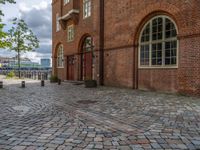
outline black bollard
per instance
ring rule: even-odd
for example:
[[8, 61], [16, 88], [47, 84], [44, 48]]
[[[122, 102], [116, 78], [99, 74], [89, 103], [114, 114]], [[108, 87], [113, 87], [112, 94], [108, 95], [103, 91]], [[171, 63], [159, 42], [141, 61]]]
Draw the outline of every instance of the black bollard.
[[58, 79], [58, 85], [61, 85], [61, 79]]
[[41, 86], [44, 87], [45, 85], [45, 84], [44, 80], [41, 80]]
[[21, 86], [23, 88], [25, 88], [25, 81], [22, 81]]
[[0, 81], [0, 88], [3, 88], [3, 81]]

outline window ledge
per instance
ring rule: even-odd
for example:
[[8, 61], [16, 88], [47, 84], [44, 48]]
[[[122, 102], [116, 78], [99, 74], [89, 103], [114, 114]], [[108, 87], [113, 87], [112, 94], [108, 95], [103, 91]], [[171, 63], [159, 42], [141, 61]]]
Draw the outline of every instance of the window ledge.
[[165, 66], [155, 67], [157, 66], [153, 67], [144, 67], [146, 66], [143, 67], [139, 66], [138, 69], [178, 69], [178, 66]]
[[64, 67], [57, 67], [57, 69], [64, 69]]
[[67, 40], [67, 43], [71, 43], [75, 40]]

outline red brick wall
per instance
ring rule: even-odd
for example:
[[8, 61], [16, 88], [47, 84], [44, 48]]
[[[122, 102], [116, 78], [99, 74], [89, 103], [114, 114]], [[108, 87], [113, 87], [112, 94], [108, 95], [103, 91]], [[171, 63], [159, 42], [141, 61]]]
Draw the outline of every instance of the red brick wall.
[[[124, 55], [122, 58], [117, 56], [106, 61], [105, 74], [105, 81], [106, 85], [118, 85], [120, 86], [125, 84], [130, 85], [137, 85], [139, 89], [145, 89], [165, 91], [179, 92], [189, 94], [200, 94], [199, 70], [200, 66], [199, 56], [200, 50], [200, 20], [199, 16], [200, 12], [200, 1], [196, 0], [185, 1], [175, 0], [165, 0], [159, 1], [153, 0], [143, 1], [125, 0], [116, 2], [116, 0], [105, 0], [105, 49], [109, 49], [112, 48], [113, 50], [109, 52], [111, 56], [115, 56], [118, 51], [118, 47], [121, 47], [129, 45], [134, 45], [133, 47], [135, 56]], [[195, 38], [185, 37], [184, 39], [180, 38], [179, 45], [179, 65], [178, 69], [137, 69], [137, 56], [138, 47], [137, 49], [139, 34], [144, 24], [155, 15], [160, 15], [162, 14], [167, 15], [175, 21], [178, 27], [179, 37], [196, 34]], [[125, 65], [122, 67], [116, 67], [110, 64], [116, 64], [120, 65], [131, 59], [133, 60], [132, 66]], [[128, 52], [125, 48], [120, 50], [120, 53], [131, 53], [132, 49]], [[133, 74], [127, 74], [129, 71], [133, 71]], [[111, 76], [110, 69], [114, 70]], [[128, 79], [128, 84], [124, 81]], [[124, 73], [125, 75], [120, 75]], [[109, 67], [106, 65], [109, 64]]]
[[[174, 0], [161, 0], [163, 1], [151, 0], [105, 0], [105, 35], [104, 39], [105, 45], [105, 52], [104, 73], [105, 85], [129, 87], [143, 89], [177, 92], [183, 93], [200, 95], [200, 50], [200, 16], [199, 18], [200, 10], [200, 0], [190, 0], [186, 1]], [[178, 69], [138, 69], [138, 40], [140, 32], [147, 21], [157, 15], [166, 15], [172, 18], [176, 22], [178, 29], [179, 46], [178, 51], [179, 54]], [[68, 43], [66, 41], [67, 37], [66, 30], [62, 30], [56, 33], [55, 30], [55, 13], [60, 10], [59, 0], [56, 1], [58, 2], [53, 4], [53, 55], [56, 51], [56, 46], [60, 43], [64, 44], [65, 54], [66, 55], [74, 54], [79, 52], [80, 42], [84, 34], [89, 34], [94, 38], [95, 48], [98, 51], [99, 43], [99, 0], [92, 0], [92, 16], [83, 21], [82, 6], [82, 0], [78, 0], [80, 13], [79, 16], [79, 21], [75, 28], [75, 33], [76, 33], [74, 42]], [[95, 53], [95, 78], [98, 79], [99, 59], [98, 52]], [[79, 56], [77, 56], [76, 63], [76, 79], [78, 79], [80, 75], [80, 61]], [[68, 9], [65, 5], [64, 12]], [[63, 78], [67, 78], [65, 74]]]
[[105, 80], [105, 85], [123, 87], [128, 87], [132, 88], [133, 86], [133, 48], [128, 48], [122, 49], [124, 48], [120, 48], [116, 50], [110, 50], [105, 52], [105, 57], [104, 55], [105, 63], [104, 61], [105, 72], [104, 76]]
[[180, 42], [180, 54], [179, 63], [180, 65], [178, 71], [178, 82], [179, 92], [184, 93], [199, 95], [200, 95], [200, 37], [193, 37], [189, 38], [181, 39]]
[[[62, 10], [63, 8], [62, 14], [61, 11], [61, 4], [62, 0], [55, 0], [57, 1], [52, 4], [53, 16], [52, 14], [53, 25], [52, 50], [53, 58], [53, 62], [57, 62], [56, 61], [57, 46], [63, 43], [65, 59], [67, 55], [74, 55], [75, 53], [76, 57], [75, 62], [75, 72], [74, 77], [76, 80], [80, 79], [80, 55], [77, 55], [80, 51], [80, 45], [82, 40], [85, 35], [90, 35], [93, 37], [94, 43], [94, 49], [98, 49], [99, 47], [99, 0], [92, 0], [92, 13], [91, 17], [84, 19], [83, 18], [83, 2], [82, 0], [78, 0], [73, 2], [72, 1], [68, 4], [67, 5], [63, 5]], [[78, 24], [75, 24], [75, 38], [73, 42], [67, 42], [67, 28], [66, 30], [62, 29], [60, 31], [56, 32], [56, 20], [55, 20], [57, 11], [63, 15], [67, 14], [70, 10], [74, 9], [78, 9], [78, 7], [80, 12], [79, 15], [79, 19]], [[67, 75], [66, 70], [67, 72], [67, 67], [66, 58], [64, 63], [65, 65], [63, 71], [66, 73], [63, 73], [62, 77], [63, 81], [67, 79]], [[96, 75], [95, 73], [95, 78], [98, 79], [98, 66], [94, 65], [97, 66], [95, 69]], [[55, 75], [59, 75], [60, 74], [57, 70], [57, 68], [54, 68], [54, 71], [53, 71]], [[74, 22], [70, 19], [67, 23], [67, 25], [71, 24]]]

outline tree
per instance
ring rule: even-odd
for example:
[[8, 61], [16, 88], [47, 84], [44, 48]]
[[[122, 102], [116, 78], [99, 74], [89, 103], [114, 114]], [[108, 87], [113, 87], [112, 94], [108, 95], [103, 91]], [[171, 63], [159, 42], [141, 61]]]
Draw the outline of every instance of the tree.
[[20, 56], [21, 52], [25, 52], [32, 51], [37, 48], [39, 47], [39, 42], [37, 38], [33, 33], [31, 29], [29, 29], [27, 24], [26, 24], [24, 20], [15, 18], [14, 20], [13, 18], [13, 26], [8, 32], [9, 42], [12, 43], [10, 50], [12, 50], [18, 53], [18, 63], [19, 77], [20, 79]]
[[7, 33], [3, 32], [3, 30], [4, 24], [1, 24], [0, 22], [0, 48], [6, 48], [11, 46], [11, 44], [7, 39]]
[[[2, 10], [0, 10], [0, 48], [6, 48], [11, 46], [11, 43], [6, 40], [7, 35], [8, 34], [3, 31], [3, 27], [6, 25], [2, 23], [2, 21], [1, 17], [5, 15], [3, 14]], [[5, 4], [6, 2], [11, 3], [15, 3], [15, 1], [13, 0], [0, 0], [0, 4]]]

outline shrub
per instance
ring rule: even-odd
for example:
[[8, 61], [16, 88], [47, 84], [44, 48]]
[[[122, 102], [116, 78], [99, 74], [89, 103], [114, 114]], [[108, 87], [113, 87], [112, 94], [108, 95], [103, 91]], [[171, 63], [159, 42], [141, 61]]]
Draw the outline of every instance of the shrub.
[[53, 82], [58, 82], [58, 77], [53, 75], [50, 77], [50, 82], [55, 83]]
[[15, 77], [15, 75], [14, 71], [11, 71], [7, 74], [7, 78], [11, 78]]

